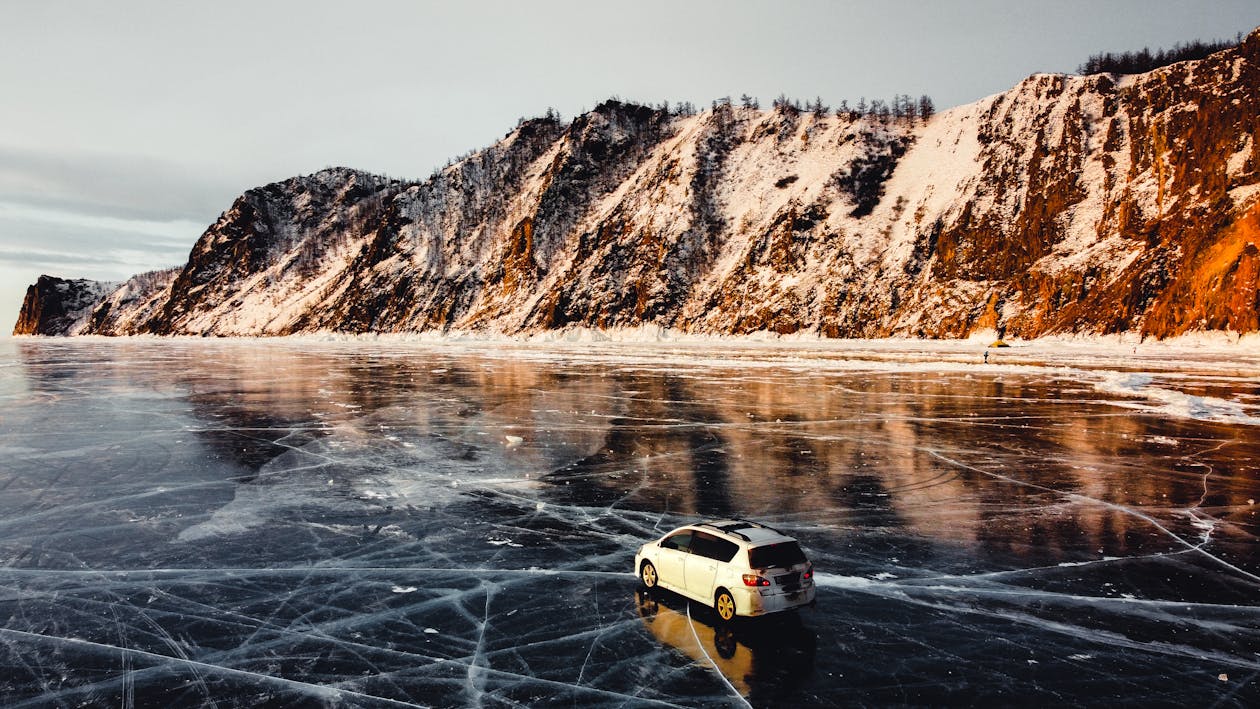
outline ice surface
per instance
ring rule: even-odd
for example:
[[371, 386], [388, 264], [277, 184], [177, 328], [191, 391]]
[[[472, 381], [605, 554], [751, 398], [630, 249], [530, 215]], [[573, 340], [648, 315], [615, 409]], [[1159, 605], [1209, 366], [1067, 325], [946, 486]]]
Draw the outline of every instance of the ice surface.
[[[1010, 703], [1254, 705], [1260, 701], [1260, 557], [1256, 545], [1260, 466], [1260, 361], [1253, 348], [1053, 342], [983, 354], [977, 343], [619, 343], [588, 340], [544, 343], [27, 339], [0, 344], [0, 704], [22, 705], [687, 706]], [[762, 520], [798, 536], [818, 567], [819, 606], [792, 617], [724, 626], [703, 606], [639, 589], [630, 567], [635, 547], [675, 526], [710, 515]]]

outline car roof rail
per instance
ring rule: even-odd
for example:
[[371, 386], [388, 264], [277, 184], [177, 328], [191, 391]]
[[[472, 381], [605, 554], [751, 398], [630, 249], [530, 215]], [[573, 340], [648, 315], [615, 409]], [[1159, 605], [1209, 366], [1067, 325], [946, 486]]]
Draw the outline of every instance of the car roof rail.
[[707, 522], [697, 526], [712, 528], [729, 535], [737, 537], [746, 541], [751, 541], [748, 536], [739, 532], [740, 529], [753, 528], [758, 528], [765, 529], [784, 536], [788, 536], [779, 530], [760, 523], [749, 520], [734, 518], [717, 522]]

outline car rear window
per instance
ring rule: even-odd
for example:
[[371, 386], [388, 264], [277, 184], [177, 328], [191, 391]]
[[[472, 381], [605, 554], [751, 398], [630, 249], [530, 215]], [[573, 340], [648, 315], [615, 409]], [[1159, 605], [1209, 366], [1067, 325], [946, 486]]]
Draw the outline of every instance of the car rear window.
[[753, 548], [748, 550], [750, 567], [755, 568], [788, 567], [806, 561], [806, 557], [796, 541], [790, 541]]

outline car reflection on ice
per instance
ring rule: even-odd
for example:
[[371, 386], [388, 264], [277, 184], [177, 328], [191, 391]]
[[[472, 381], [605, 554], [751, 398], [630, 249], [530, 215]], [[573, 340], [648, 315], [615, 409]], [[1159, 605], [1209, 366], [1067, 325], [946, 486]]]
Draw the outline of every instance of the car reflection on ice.
[[730, 621], [736, 616], [756, 616], [795, 609], [816, 602], [813, 568], [795, 539], [767, 526], [743, 520], [717, 520], [677, 528], [658, 540], [646, 543], [637, 551], [634, 562], [636, 573], [646, 588], [665, 588], [702, 603], [711, 604], [722, 621]]
[[720, 620], [711, 608], [693, 605], [689, 600], [661, 589], [639, 588], [635, 593], [638, 612], [646, 628], [659, 642], [680, 652], [699, 664], [713, 667], [743, 696], [783, 697], [784, 693], [801, 684], [813, 671], [817, 640], [813, 632], [803, 625], [796, 614], [787, 614], [773, 621], [761, 620], [736, 625]]

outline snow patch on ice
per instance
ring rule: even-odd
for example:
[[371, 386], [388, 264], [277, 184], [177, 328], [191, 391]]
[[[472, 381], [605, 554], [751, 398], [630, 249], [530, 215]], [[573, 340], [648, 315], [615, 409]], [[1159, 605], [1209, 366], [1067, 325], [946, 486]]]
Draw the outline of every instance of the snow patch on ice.
[[833, 588], [850, 589], [868, 589], [881, 585], [878, 580], [859, 576], [851, 576], [821, 572], [815, 572], [815, 582], [817, 586]]
[[1256, 407], [1215, 397], [1193, 395], [1155, 384], [1154, 375], [1147, 373], [1120, 372], [1108, 375], [1094, 385], [1101, 392], [1144, 399], [1151, 403], [1128, 401], [1113, 402], [1118, 405], [1174, 417], [1239, 424], [1260, 425], [1260, 410]]

